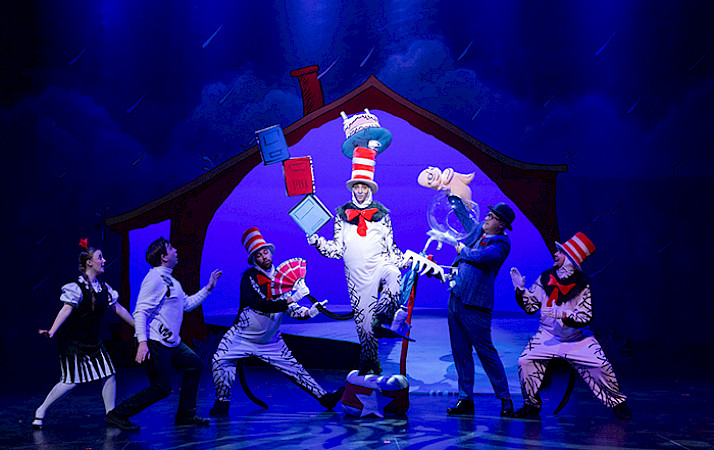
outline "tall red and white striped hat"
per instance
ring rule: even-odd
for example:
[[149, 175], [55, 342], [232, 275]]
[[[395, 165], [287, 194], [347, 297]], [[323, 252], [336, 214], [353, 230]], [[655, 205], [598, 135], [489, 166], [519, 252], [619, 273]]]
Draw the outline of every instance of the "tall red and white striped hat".
[[245, 231], [242, 238], [242, 242], [246, 249], [249, 255], [248, 258], [248, 263], [251, 265], [255, 265], [254, 256], [257, 251], [265, 247], [269, 248], [272, 254], [275, 250], [274, 245], [265, 241], [262, 235], [257, 227], [252, 227]]
[[378, 186], [374, 179], [375, 162], [376, 150], [362, 147], [355, 147], [352, 158], [352, 178], [346, 182], [347, 189], [351, 191], [354, 184], [362, 183], [370, 187], [373, 194], [377, 192]]
[[595, 247], [591, 240], [582, 232], [578, 232], [570, 239], [563, 244], [555, 242], [556, 248], [566, 254], [576, 267], [580, 271], [580, 265], [584, 260], [595, 252]]

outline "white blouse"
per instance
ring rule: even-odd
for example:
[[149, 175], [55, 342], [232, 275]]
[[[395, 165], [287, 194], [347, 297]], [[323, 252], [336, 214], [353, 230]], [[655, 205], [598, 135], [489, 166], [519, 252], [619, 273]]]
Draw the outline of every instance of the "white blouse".
[[[62, 288], [62, 293], [59, 300], [74, 307], [77, 307], [81, 301], [83, 296], [81, 288], [74, 282], [63, 285]], [[118, 300], [119, 296], [118, 292], [105, 283], [104, 285], [109, 293], [108, 304], [111, 308]], [[91, 284], [91, 288], [94, 292], [98, 293], [102, 292], [102, 285], [97, 279]], [[84, 277], [80, 275], [77, 281], [85, 286], [85, 288], [88, 288], [90, 284]]]

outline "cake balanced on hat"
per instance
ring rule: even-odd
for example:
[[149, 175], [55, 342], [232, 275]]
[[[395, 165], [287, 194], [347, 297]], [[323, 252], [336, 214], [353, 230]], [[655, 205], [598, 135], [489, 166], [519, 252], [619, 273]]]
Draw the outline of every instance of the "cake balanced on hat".
[[352, 158], [354, 149], [358, 147], [370, 148], [376, 150], [377, 154], [381, 153], [388, 147], [392, 140], [392, 135], [390, 131], [381, 127], [376, 116], [365, 109], [363, 113], [359, 113], [349, 117], [343, 112], [340, 113], [343, 119], [343, 126], [346, 138], [342, 145], [342, 152], [347, 158]]

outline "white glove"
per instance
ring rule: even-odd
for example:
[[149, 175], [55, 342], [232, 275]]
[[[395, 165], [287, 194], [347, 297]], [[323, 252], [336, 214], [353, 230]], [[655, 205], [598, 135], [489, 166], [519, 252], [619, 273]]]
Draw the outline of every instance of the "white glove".
[[403, 253], [403, 261], [407, 263], [411, 262], [411, 270], [417, 270], [422, 275], [432, 276], [438, 278], [443, 281], [445, 281], [445, 275], [442, 267], [441, 267], [426, 257], [416, 253], [411, 250], [408, 250]]
[[541, 308], [542, 314], [557, 319], [562, 319], [568, 316], [571, 311], [565, 310], [559, 306], [555, 305], [550, 307], [545, 307]]
[[316, 246], [319, 240], [319, 236], [317, 234], [313, 234], [308, 236], [307, 235], [307, 240], [308, 244], [312, 246]]
[[306, 286], [304, 278], [299, 278], [293, 287], [294, 291], [292, 295], [293, 301], [297, 301], [307, 296], [310, 292], [309, 288]]
[[523, 290], [525, 289], [525, 277], [521, 275], [519, 271], [516, 267], [512, 267], [510, 270], [510, 274], [511, 278], [514, 288], [519, 288]]
[[308, 312], [309, 318], [313, 318], [319, 314], [320, 312], [317, 306], [319, 303], [322, 307], [323, 306], [329, 301], [327, 300], [323, 300], [325, 301], [315, 303], [309, 308]]

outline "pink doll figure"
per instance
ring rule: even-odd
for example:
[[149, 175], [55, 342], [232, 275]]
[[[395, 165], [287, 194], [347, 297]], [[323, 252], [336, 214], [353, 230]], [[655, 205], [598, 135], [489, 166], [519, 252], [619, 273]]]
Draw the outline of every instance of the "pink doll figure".
[[467, 207], [470, 208], [472, 204], [472, 193], [468, 184], [474, 179], [474, 173], [466, 174], [457, 173], [451, 168], [446, 168], [443, 172], [437, 167], [430, 166], [422, 171], [418, 176], [418, 184], [424, 187], [431, 188], [435, 190], [448, 190], [451, 194], [459, 197], [465, 202]]

